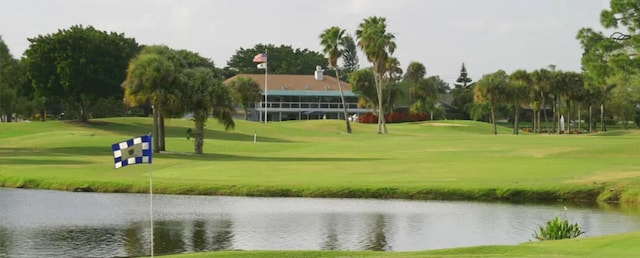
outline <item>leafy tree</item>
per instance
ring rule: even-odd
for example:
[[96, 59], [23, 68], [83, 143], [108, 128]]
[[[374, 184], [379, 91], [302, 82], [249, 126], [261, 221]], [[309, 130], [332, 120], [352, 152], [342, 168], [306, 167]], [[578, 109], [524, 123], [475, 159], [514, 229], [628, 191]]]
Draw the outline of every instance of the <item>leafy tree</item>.
[[611, 53], [619, 49], [621, 46], [610, 38], [606, 38], [601, 32], [596, 32], [589, 28], [583, 28], [578, 33], [577, 38], [580, 42], [584, 50], [581, 62], [585, 70], [584, 75], [585, 84], [589, 91], [601, 95], [600, 99], [600, 114], [601, 130], [606, 132], [606, 124], [604, 123], [605, 109], [605, 102], [609, 93], [614, 86], [607, 82], [607, 78], [613, 72], [609, 65], [609, 57]]
[[240, 104], [243, 108], [245, 121], [248, 119], [248, 110], [251, 105], [260, 100], [261, 96], [261, 91], [258, 82], [253, 79], [249, 77], [239, 77], [234, 80], [230, 82], [229, 87], [230, 87], [232, 96], [235, 102]]
[[476, 83], [474, 90], [474, 101], [480, 104], [484, 104], [486, 103], [490, 105], [491, 118], [494, 134], [497, 134], [496, 117], [496, 106], [506, 101], [508, 94], [508, 75], [502, 69], [494, 73], [485, 75]]
[[17, 102], [19, 88], [26, 80], [25, 74], [18, 60], [14, 59], [11, 55], [7, 46], [0, 36], [0, 122], [11, 122], [12, 115], [16, 110], [18, 108], [19, 102]]
[[360, 23], [356, 32], [356, 36], [358, 40], [357, 44], [364, 52], [369, 62], [373, 63], [373, 71], [378, 100], [378, 126], [377, 133], [387, 133], [382, 102], [383, 96], [383, 81], [385, 74], [387, 74], [387, 67], [388, 60], [396, 49], [395, 35], [386, 31], [386, 18], [374, 16], [371, 16]]
[[412, 106], [412, 110], [416, 112], [428, 112], [432, 113], [432, 114], [436, 112], [436, 105], [439, 98], [440, 93], [439, 89], [448, 87], [448, 83], [444, 81], [438, 76], [432, 76], [420, 80], [414, 90], [415, 95], [416, 99], [416, 103]]
[[533, 82], [529, 74], [524, 70], [517, 70], [509, 76], [508, 92], [508, 96], [514, 108], [514, 123], [513, 134], [518, 135], [519, 133], [519, 122], [520, 108], [530, 102], [532, 87]]
[[195, 129], [193, 133], [194, 139], [194, 148], [196, 154], [202, 154], [204, 142], [204, 128], [209, 116], [211, 115], [224, 125], [226, 130], [234, 127], [234, 122], [232, 118], [232, 113], [233, 107], [230, 93], [228, 88], [223, 85], [220, 80], [215, 77], [212, 68], [201, 66], [199, 67], [186, 69], [184, 73], [186, 87], [181, 95], [184, 106], [186, 111], [194, 113]]
[[239, 73], [245, 73], [252, 74], [263, 73], [263, 71], [257, 68], [253, 60], [254, 56], [260, 53], [268, 53], [268, 65], [269, 73], [276, 74], [312, 74], [316, 66], [328, 63], [326, 58], [320, 53], [306, 49], [294, 49], [290, 46], [282, 45], [278, 46], [272, 45], [257, 44], [252, 48], [247, 49], [241, 48], [233, 55], [227, 63], [228, 68], [235, 70]]
[[320, 43], [323, 47], [323, 51], [328, 57], [328, 61], [329, 67], [335, 70], [341, 101], [343, 108], [344, 117], [346, 125], [347, 134], [352, 134], [352, 129], [348, 117], [346, 104], [339, 74], [339, 69], [337, 65], [338, 59], [343, 55], [345, 47], [345, 30], [337, 26], [333, 26], [324, 30], [322, 34], [321, 33], [319, 37], [321, 41]]
[[31, 43], [25, 54], [25, 60], [29, 77], [38, 95], [46, 97], [56, 97], [65, 101], [76, 110], [80, 121], [86, 122], [89, 116], [91, 104], [101, 98], [122, 96], [122, 90], [119, 85], [124, 79], [128, 61], [138, 52], [138, 45], [133, 38], [127, 38], [122, 34], [99, 31], [92, 27], [85, 27], [77, 25], [68, 29], [60, 30], [56, 33], [28, 39]]
[[473, 87], [475, 83], [472, 83], [472, 79], [468, 77], [467, 70], [464, 63], [463, 63], [461, 68], [459, 77], [456, 79], [456, 83], [454, 85], [454, 89], [450, 90], [453, 97], [452, 104], [458, 110], [461, 112], [464, 118], [469, 119], [471, 118], [471, 110], [473, 106], [473, 98], [474, 96], [473, 91]]
[[374, 75], [372, 67], [355, 71], [351, 73], [349, 82], [352, 88], [353, 92], [359, 96], [360, 102], [366, 106], [370, 106], [373, 110], [378, 110], [378, 98]]
[[180, 85], [185, 81], [182, 75], [185, 64], [175, 51], [165, 46], [159, 46], [146, 46], [141, 53], [131, 60], [127, 69], [127, 74], [126, 79], [123, 83], [125, 100], [128, 104], [134, 106], [146, 103], [151, 103], [153, 107], [153, 145], [153, 150], [157, 153], [163, 150], [167, 150], [164, 146], [164, 117], [165, 109], [171, 109], [171, 105], [175, 105], [179, 104], [179, 89], [175, 86]]

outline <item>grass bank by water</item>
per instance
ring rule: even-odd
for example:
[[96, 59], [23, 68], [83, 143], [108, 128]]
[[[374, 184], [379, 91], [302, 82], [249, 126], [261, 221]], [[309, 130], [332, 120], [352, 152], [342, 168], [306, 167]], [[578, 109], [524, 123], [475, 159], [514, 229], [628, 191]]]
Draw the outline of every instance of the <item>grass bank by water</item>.
[[619, 257], [637, 257], [640, 252], [640, 232], [619, 235], [555, 241], [532, 242], [511, 246], [484, 246], [413, 252], [385, 252], [363, 251], [228, 251], [199, 253], [164, 256], [162, 257], [187, 258], [214, 257], [259, 257], [263, 258], [278, 257], [302, 258], [317, 257], [366, 257], [371, 258], [392, 257], [427, 257], [431, 258], [440, 257], [530, 257], [551, 257], [562, 258], [585, 257], [606, 257], [610, 258]]
[[353, 135], [344, 134], [344, 122], [334, 120], [296, 121], [265, 124], [237, 121], [236, 130], [225, 132], [216, 122], [211, 122], [206, 132], [205, 155], [193, 155], [192, 140], [186, 140], [186, 129], [193, 126], [191, 121], [180, 119], [167, 120], [167, 152], [155, 155], [153, 165], [131, 166], [114, 170], [110, 144], [150, 132], [151, 118], [115, 118], [94, 121], [90, 126], [59, 121], [0, 124], [0, 186], [63, 190], [148, 193], [149, 172], [153, 173], [154, 193], [181, 194], [267, 196], [428, 199], [527, 202], [558, 201], [594, 202], [598, 200], [638, 203], [640, 199], [640, 152], [636, 151], [640, 143], [640, 132], [635, 130], [595, 135], [511, 135], [509, 128], [501, 128], [498, 136], [491, 134], [490, 125], [471, 121], [442, 121], [418, 123], [390, 124], [388, 135], [376, 135], [374, 125], [355, 123]]

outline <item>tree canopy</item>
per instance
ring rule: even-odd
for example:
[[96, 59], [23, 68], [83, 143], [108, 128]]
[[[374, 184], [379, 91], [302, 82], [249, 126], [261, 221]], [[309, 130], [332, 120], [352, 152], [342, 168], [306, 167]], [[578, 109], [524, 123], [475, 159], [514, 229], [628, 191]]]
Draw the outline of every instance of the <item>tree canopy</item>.
[[257, 68], [253, 60], [254, 56], [260, 53], [267, 53], [268, 59], [268, 72], [271, 74], [312, 74], [317, 66], [327, 67], [329, 61], [320, 53], [306, 49], [292, 48], [292, 46], [283, 45], [277, 46], [270, 44], [266, 45], [262, 44], [258, 44], [251, 48], [246, 49], [242, 48], [238, 49], [235, 54], [231, 57], [227, 63], [228, 68], [236, 70], [239, 73], [245, 73], [252, 74], [263, 73], [263, 71]]
[[63, 29], [54, 34], [42, 35], [29, 39], [30, 45], [25, 54], [25, 61], [29, 78], [38, 95], [48, 97], [57, 97], [67, 102], [74, 110], [80, 120], [85, 122], [89, 117], [91, 104], [101, 98], [114, 97], [121, 97], [123, 93], [120, 83], [124, 80], [126, 68], [129, 61], [138, 51], [139, 47], [135, 40], [114, 32], [100, 31], [91, 26], [87, 27], [77, 25], [67, 29]]

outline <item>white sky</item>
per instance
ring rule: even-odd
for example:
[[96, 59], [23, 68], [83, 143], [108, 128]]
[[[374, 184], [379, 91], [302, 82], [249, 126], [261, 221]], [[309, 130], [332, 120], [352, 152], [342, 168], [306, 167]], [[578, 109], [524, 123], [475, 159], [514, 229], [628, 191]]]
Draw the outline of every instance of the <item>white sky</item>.
[[[2, 0], [0, 6], [0, 34], [14, 56], [19, 57], [29, 46], [28, 38], [54, 33], [78, 24], [91, 25], [100, 30], [119, 32], [136, 39], [139, 44], [164, 44], [175, 49], [188, 49], [213, 60], [217, 67], [225, 67], [228, 59], [241, 47], [250, 48], [259, 43], [283, 44], [321, 52], [318, 36], [324, 29], [333, 26], [340, 26], [352, 34], [363, 19], [374, 15], [387, 18], [388, 31], [396, 35], [397, 48], [395, 54], [404, 70], [411, 61], [423, 62], [427, 70], [427, 76], [438, 75], [446, 81], [453, 82], [459, 74], [461, 63], [465, 62], [470, 76], [476, 81], [484, 74], [502, 69], [509, 72], [519, 69], [533, 70], [555, 64], [557, 69], [579, 71], [582, 50], [575, 36], [581, 27], [591, 27], [600, 31], [599, 12], [608, 7], [608, 0], [330, 0], [318, 1], [296, 0], [47, 0]], [[365, 58], [361, 56], [360, 67], [371, 66]]]

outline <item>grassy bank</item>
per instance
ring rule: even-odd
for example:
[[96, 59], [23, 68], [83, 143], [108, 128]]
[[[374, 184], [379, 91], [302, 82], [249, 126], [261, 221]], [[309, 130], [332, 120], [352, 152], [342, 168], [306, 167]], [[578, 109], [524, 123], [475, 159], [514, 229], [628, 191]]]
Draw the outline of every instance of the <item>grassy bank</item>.
[[414, 252], [382, 252], [364, 251], [360, 252], [338, 251], [252, 251], [248, 252], [242, 251], [230, 251], [186, 254], [166, 256], [166, 257], [185, 258], [216, 257], [259, 257], [263, 258], [276, 257], [388, 257], [554, 257], [561, 258], [584, 257], [636, 257], [640, 252], [640, 232], [622, 234], [620, 235], [555, 241], [531, 242], [513, 246], [485, 246]]
[[[389, 135], [375, 135], [375, 125], [354, 124], [354, 134], [345, 135], [343, 122], [334, 120], [298, 121], [264, 124], [239, 121], [235, 130], [226, 132], [215, 122], [211, 122], [206, 132], [205, 155], [193, 155], [193, 141], [186, 139], [186, 129], [193, 126], [191, 121], [180, 119], [167, 120], [167, 152], [155, 155], [153, 165], [140, 165], [114, 170], [110, 144], [150, 132], [151, 120], [146, 118], [114, 118], [94, 121], [90, 126], [58, 121], [0, 124], [0, 186], [66, 190], [114, 192], [147, 192], [149, 173], [153, 172], [154, 192], [181, 194], [371, 198], [431, 199], [498, 201], [554, 201], [559, 200], [593, 202], [597, 199], [633, 203], [640, 201], [640, 165], [637, 161], [640, 157], [637, 147], [640, 142], [640, 132], [633, 130], [591, 135], [510, 135], [510, 129], [502, 128], [497, 136], [491, 134], [490, 125], [471, 121], [444, 121], [419, 123], [389, 124]], [[258, 142], [253, 142], [254, 132]]]

